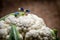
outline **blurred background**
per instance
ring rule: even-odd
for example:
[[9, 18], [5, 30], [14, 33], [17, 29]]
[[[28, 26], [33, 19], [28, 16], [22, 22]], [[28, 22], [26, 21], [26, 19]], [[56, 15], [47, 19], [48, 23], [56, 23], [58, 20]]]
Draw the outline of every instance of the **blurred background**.
[[30, 9], [31, 11], [32, 12], [40, 17], [42, 17], [44, 20], [47, 26], [51, 28], [56, 28], [58, 31], [58, 35], [60, 38], [60, 0], [0, 0], [0, 18], [12, 12], [18, 11], [18, 8], [21, 7], [25, 8], [26, 9]]

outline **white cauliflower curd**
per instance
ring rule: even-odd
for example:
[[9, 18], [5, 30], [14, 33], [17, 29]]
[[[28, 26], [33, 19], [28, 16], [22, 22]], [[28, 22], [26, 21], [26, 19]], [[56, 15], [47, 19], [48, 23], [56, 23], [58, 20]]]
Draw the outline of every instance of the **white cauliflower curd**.
[[5, 22], [10, 23], [17, 24], [15, 23], [19, 22], [17, 18], [15, 16], [11, 15], [9, 15], [5, 20]]
[[27, 40], [31, 38], [31, 40], [53, 40], [54, 35], [53, 37], [51, 33], [52, 28], [51, 30], [50, 28], [45, 25], [47, 24], [45, 24], [43, 19], [39, 17], [34, 14], [29, 14], [25, 15], [25, 14], [22, 16], [19, 15], [20, 16], [16, 17], [17, 15], [13, 16], [15, 15], [10, 15], [5, 18], [5, 20], [1, 20], [0, 23], [0, 36], [1, 36], [5, 37], [6, 35], [7, 40], [9, 36], [8, 32], [9, 34], [11, 29], [11, 24], [17, 25], [16, 26], [17, 31], [18, 30], [21, 35], [19, 35], [22, 39], [23, 40], [25, 37], [25, 40]]

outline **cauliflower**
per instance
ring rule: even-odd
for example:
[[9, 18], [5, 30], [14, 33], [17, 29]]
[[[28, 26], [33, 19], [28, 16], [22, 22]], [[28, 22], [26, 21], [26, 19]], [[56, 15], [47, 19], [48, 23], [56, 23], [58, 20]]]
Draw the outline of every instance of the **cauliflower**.
[[[6, 37], [7, 40], [9, 37], [8, 33], [9, 33], [11, 29], [11, 24], [10, 26], [11, 23], [15, 25], [17, 30], [21, 33], [19, 35], [22, 40], [24, 39], [24, 36], [26, 40], [29, 38], [32, 40], [53, 40], [54, 38], [54, 36], [52, 36], [51, 31], [53, 30], [48, 27], [46, 27], [46, 24], [45, 24], [43, 19], [33, 14], [29, 14], [25, 15], [24, 13], [24, 16], [19, 15], [19, 17], [15, 17], [14, 15], [10, 15], [7, 17], [6, 17], [4, 21], [2, 19], [0, 22], [0, 37], [3, 36], [1, 37]], [[19, 11], [18, 13], [20, 13]], [[17, 16], [18, 16], [18, 15], [17, 14]]]

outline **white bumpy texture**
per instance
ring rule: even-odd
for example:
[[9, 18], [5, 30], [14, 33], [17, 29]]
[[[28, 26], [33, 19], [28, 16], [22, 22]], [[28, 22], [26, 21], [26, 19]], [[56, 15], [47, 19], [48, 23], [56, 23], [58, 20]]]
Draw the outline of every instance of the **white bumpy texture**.
[[[10, 23], [16, 24], [17, 26], [17, 30], [21, 31], [23, 28], [24, 31], [27, 30], [29, 31], [27, 33], [26, 31], [25, 38], [35, 37], [39, 37], [40, 40], [44, 40], [42, 39], [47, 40], [49, 40], [49, 36], [50, 38], [50, 40], [52, 40], [53, 38], [53, 37], [50, 31], [51, 30], [48, 26], [47, 28], [46, 25], [43, 20], [43, 19], [33, 14], [27, 14], [29, 15], [16, 17], [13, 15], [9, 15], [9, 16], [5, 18], [5, 21], [1, 20], [3, 21], [0, 21], [0, 35], [4, 36], [7, 35], [8, 31], [9, 29], [10, 31]], [[42, 38], [42, 36], [43, 36], [43, 37]]]

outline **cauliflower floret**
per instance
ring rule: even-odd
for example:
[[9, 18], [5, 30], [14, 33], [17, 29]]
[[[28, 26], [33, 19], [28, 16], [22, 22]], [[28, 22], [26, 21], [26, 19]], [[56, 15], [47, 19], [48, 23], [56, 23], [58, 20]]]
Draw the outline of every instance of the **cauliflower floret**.
[[14, 17], [16, 16], [11, 15], [9, 16], [5, 19], [5, 22], [10, 23], [11, 23], [15, 24], [19, 22], [18, 18]]
[[39, 21], [42, 26], [46, 26], [46, 24], [45, 24], [43, 19], [33, 14], [30, 14], [35, 21], [38, 22]]
[[20, 19], [19, 23], [27, 27], [30, 27], [33, 23], [34, 25], [34, 20], [33, 19], [28, 17], [29, 16], [21, 16], [20, 18], [19, 16], [19, 21]]
[[51, 29], [47, 27], [43, 26], [41, 29], [35, 30], [31, 30], [28, 32], [27, 32], [25, 37], [27, 38], [32, 37], [36, 38], [37, 37], [42, 40], [45, 39], [43, 40], [48, 40], [49, 38], [54, 39], [51, 37], [52, 35], [50, 31]]
[[1, 37], [5, 38], [8, 33], [7, 29], [0, 29], [0, 37]]
[[37, 30], [30, 30], [30, 31], [26, 33], [25, 38], [27, 39], [31, 39], [32, 37], [32, 40], [34, 39], [35, 40], [35, 39], [38, 40], [42, 40], [43, 38], [39, 35], [39, 31]]
[[30, 17], [31, 15], [31, 18], [35, 21], [33, 25], [30, 27], [29, 26], [29, 30], [36, 29], [41, 29], [41, 27], [46, 26], [42, 18], [40, 18], [37, 16], [32, 14], [28, 14]]
[[29, 28], [30, 30], [35, 29], [41, 29], [42, 26], [41, 26], [39, 21], [36, 21], [36, 23], [30, 27]]
[[43, 40], [49, 40], [48, 37], [43, 37]]
[[9, 27], [9, 25], [5, 23], [6, 22], [2, 20], [1, 22], [0, 20], [0, 29]]
[[36, 30], [30, 30], [30, 31], [26, 33], [26, 37], [31, 37], [31, 36], [35, 37], [39, 36], [38, 31]]
[[0, 28], [4, 28], [4, 21], [2, 19], [0, 22]]
[[36, 20], [35, 24], [28, 28], [31, 30], [32, 29], [41, 29], [44, 25], [41, 23], [43, 22], [37, 21]]
[[7, 35], [6, 38], [8, 40], [10, 36], [11, 35]]
[[20, 31], [23, 29], [20, 27], [16, 27], [17, 30]]
[[40, 29], [40, 33], [42, 36], [42, 34], [46, 36], [50, 36], [51, 34], [50, 29], [51, 31], [51, 29], [47, 27], [43, 27]]
[[20, 39], [23, 40], [23, 38], [22, 34], [19, 34]]

